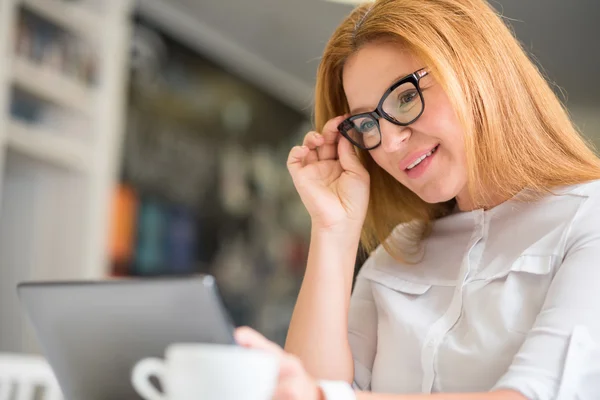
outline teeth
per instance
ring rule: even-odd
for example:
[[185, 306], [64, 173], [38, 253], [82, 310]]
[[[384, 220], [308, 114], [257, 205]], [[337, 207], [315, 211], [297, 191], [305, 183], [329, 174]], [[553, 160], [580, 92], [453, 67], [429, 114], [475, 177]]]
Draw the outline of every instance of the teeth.
[[407, 169], [411, 169], [418, 165], [419, 163], [427, 157], [427, 155], [425, 154], [413, 162]]
[[430, 156], [436, 151], [437, 147], [436, 145], [436, 147], [426, 154], [423, 155], [416, 160], [410, 165], [407, 168], [407, 170], [411, 170], [412, 169], [422, 162], [423, 160], [429, 156]]

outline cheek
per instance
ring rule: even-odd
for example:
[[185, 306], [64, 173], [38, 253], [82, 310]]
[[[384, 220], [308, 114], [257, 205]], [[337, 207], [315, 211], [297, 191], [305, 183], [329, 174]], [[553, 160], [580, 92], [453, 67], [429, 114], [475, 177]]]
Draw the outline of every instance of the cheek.
[[449, 104], [442, 104], [442, 106], [429, 109], [427, 115], [423, 114], [423, 123], [419, 128], [424, 132], [429, 132], [440, 141], [451, 157], [461, 161], [464, 157], [464, 135], [463, 130], [453, 110]]
[[394, 164], [395, 160], [392, 155], [390, 155], [381, 150], [381, 147], [380, 147], [370, 152], [370, 154], [373, 159], [378, 166], [383, 169], [391, 175], [398, 178], [399, 168]]

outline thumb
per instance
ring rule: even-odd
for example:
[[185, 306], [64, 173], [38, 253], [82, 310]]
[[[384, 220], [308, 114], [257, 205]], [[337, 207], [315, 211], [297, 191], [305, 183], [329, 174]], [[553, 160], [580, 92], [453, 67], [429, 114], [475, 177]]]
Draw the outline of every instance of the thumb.
[[276, 344], [270, 341], [256, 331], [248, 327], [240, 327], [235, 330], [234, 336], [237, 344], [243, 347], [257, 349], [265, 351], [279, 356], [283, 356], [283, 349]]
[[362, 164], [356, 152], [354, 147], [350, 141], [346, 137], [341, 137], [338, 144], [338, 156], [343, 170], [352, 174], [362, 177], [368, 173]]

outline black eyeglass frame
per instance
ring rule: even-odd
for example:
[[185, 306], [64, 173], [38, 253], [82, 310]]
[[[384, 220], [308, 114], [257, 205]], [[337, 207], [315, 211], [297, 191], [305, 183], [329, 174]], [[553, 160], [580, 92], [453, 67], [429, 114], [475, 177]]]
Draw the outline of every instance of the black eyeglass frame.
[[[396, 82], [384, 93], [375, 110], [353, 115], [346, 119], [338, 125], [338, 131], [354, 145], [364, 150], [372, 150], [380, 146], [382, 142], [380, 125], [379, 124], [379, 119], [382, 118], [398, 126], [407, 126], [413, 123], [423, 114], [425, 107], [424, 99], [420, 85], [420, 80], [429, 73], [424, 67], [402, 78]], [[409, 122], [404, 123], [397, 120], [383, 110], [383, 105], [389, 95], [397, 88], [406, 83], [412, 83], [417, 90], [421, 101], [421, 110], [419, 114]], [[370, 147], [366, 147], [358, 143], [351, 138], [347, 131], [354, 128], [353, 120], [365, 117], [370, 117], [374, 119], [380, 136], [378, 145]]]

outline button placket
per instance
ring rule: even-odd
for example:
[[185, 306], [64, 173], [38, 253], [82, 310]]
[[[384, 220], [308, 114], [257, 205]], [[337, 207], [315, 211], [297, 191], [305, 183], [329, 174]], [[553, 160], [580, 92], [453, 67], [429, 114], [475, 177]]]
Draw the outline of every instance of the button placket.
[[462, 263], [459, 275], [459, 279], [455, 288], [452, 300], [447, 310], [433, 325], [429, 331], [424, 341], [421, 360], [423, 370], [422, 393], [431, 393], [435, 378], [435, 360], [439, 346], [441, 343], [445, 334], [455, 325], [461, 315], [463, 302], [463, 287], [467, 277], [473, 265], [477, 265], [481, 257], [483, 250], [483, 245], [482, 241], [486, 231], [484, 214], [482, 210], [477, 210], [474, 215], [475, 223], [474, 231], [468, 246], [467, 251]]

